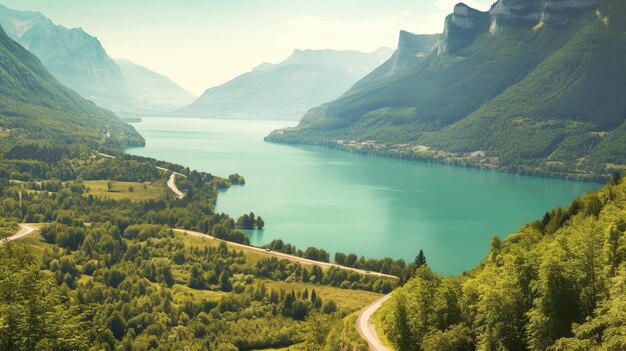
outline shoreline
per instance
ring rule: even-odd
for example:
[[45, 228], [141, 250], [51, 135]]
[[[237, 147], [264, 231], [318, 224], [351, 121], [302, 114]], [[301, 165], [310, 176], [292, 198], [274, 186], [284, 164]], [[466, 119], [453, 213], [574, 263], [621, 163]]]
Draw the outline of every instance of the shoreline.
[[[466, 155], [445, 157], [440, 154], [426, 153], [416, 153], [410, 150], [420, 147], [413, 145], [390, 145], [380, 144], [370, 141], [359, 143], [343, 143], [342, 141], [330, 140], [323, 142], [293, 142], [277, 140], [270, 134], [264, 137], [265, 142], [274, 144], [287, 145], [318, 146], [350, 153], [416, 162], [429, 163], [433, 163], [458, 167], [487, 170], [514, 175], [532, 176], [536, 177], [601, 184], [603, 184], [610, 180], [612, 176], [611, 174], [599, 174], [590, 172], [584, 173], [569, 173], [544, 170], [538, 167], [525, 165], [511, 166], [500, 166], [488, 162], [492, 157], [471, 158]], [[386, 148], [381, 148], [391, 146], [400, 146], [406, 148], [401, 150], [396, 147]], [[453, 153], [440, 152], [444, 154], [451, 154]], [[477, 160], [472, 163], [472, 159]]]

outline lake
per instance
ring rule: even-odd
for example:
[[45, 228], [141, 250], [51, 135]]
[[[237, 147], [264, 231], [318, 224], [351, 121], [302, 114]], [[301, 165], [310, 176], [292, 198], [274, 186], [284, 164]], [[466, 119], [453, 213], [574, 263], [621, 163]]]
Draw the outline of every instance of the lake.
[[474, 267], [488, 252], [491, 237], [497, 234], [502, 238], [516, 231], [524, 223], [542, 218], [545, 212], [557, 206], [567, 206], [572, 199], [599, 185], [587, 183], [508, 174], [492, 171], [392, 159], [349, 153], [321, 147], [282, 145], [265, 143], [262, 138], [274, 129], [296, 124], [296, 122], [211, 120], [172, 118], [145, 118], [134, 126], [146, 138], [146, 147], [129, 149], [128, 153], [169, 161], [224, 177], [237, 172], [246, 178], [246, 186], [236, 186], [220, 194], [216, 210], [236, 218], [251, 211], [263, 218], [266, 224], [264, 231], [248, 231], [252, 245], [262, 245], [278, 238], [303, 250], [312, 245], [333, 253], [338, 251], [377, 258], [388, 257], [413, 260], [420, 249], [424, 249], [429, 265], [440, 274], [456, 274]]

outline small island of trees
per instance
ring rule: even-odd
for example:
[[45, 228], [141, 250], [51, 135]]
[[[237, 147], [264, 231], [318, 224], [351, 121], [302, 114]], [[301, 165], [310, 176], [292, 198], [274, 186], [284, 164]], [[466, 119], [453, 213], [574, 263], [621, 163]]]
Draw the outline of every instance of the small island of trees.
[[228, 176], [228, 178], [229, 182], [233, 185], [245, 185], [245, 181], [244, 177], [236, 173]]
[[254, 213], [250, 211], [250, 214], [245, 214], [237, 219], [237, 227], [244, 229], [257, 229], [262, 230], [266, 224], [260, 216], [256, 217]]

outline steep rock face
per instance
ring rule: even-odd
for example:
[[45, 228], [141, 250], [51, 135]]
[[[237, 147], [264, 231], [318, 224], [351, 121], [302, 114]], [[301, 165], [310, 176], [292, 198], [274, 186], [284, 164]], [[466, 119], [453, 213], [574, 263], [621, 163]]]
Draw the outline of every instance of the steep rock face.
[[493, 34], [510, 27], [529, 26], [531, 27], [541, 23], [554, 26], [563, 26], [567, 25], [579, 15], [585, 11], [599, 4], [601, 0], [498, 0], [489, 11], [492, 17], [492, 22], [490, 30]]
[[491, 17], [489, 13], [480, 11], [472, 8], [462, 3], [460, 3], [455, 6], [453, 13], [447, 16], [445, 21], [443, 37], [438, 47], [438, 53], [453, 54], [462, 49], [470, 45], [480, 34], [484, 33], [488, 30], [491, 23]]
[[421, 35], [415, 34], [405, 31], [400, 31], [399, 36], [397, 49], [393, 53], [386, 61], [365, 77], [354, 85], [351, 91], [362, 89], [377, 83], [383, 80], [390, 79], [396, 76], [400, 75], [416, 63], [424, 59], [435, 50], [441, 38], [441, 34], [431, 34]]
[[507, 27], [529, 26], [533, 26], [540, 22], [541, 18], [541, 9], [543, 0], [500, 0], [495, 3], [489, 11], [492, 17], [491, 31], [496, 32]]
[[442, 39], [437, 45], [437, 53], [442, 54], [454, 54], [468, 46], [481, 34], [488, 30], [493, 34], [504, 31], [508, 28], [526, 27], [531, 28], [539, 24], [551, 26], [567, 26], [583, 12], [598, 5], [601, 0], [498, 0], [487, 13], [472, 8], [462, 3], [456, 5], [452, 14], [446, 17]]
[[436, 43], [440, 36], [438, 35], [418, 35], [405, 31], [400, 31], [397, 49], [394, 54], [390, 59], [392, 62], [391, 72], [393, 73], [409, 66], [418, 58], [424, 57], [434, 50]]

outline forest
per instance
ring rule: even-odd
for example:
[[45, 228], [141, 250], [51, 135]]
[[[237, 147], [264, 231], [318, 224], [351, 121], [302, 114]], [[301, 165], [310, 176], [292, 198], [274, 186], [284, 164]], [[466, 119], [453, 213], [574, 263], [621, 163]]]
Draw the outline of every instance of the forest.
[[[404, 259], [394, 259], [387, 257], [380, 259], [360, 257], [353, 253], [336, 252], [334, 256], [333, 263], [341, 266], [391, 275], [399, 277], [401, 284], [412, 277], [417, 267], [426, 263], [426, 258], [423, 251], [419, 250], [414, 262], [406, 263]], [[262, 246], [268, 249], [320, 262], [330, 262], [330, 255], [326, 250], [314, 247], [309, 247], [304, 251], [289, 243], [284, 243], [282, 239], [271, 240], [269, 244]]]
[[490, 252], [483, 262], [471, 271], [458, 276], [442, 277], [425, 265], [418, 268], [413, 279], [395, 291], [391, 299], [376, 313], [386, 337], [399, 350], [555, 350], [626, 350], [626, 183], [617, 176], [598, 192], [591, 192], [573, 201], [568, 208], [558, 208], [546, 214], [543, 219], [524, 226], [519, 232], [501, 240], [496, 236], [492, 239]]
[[[249, 244], [248, 237], [238, 228], [242, 224], [223, 214], [213, 213], [218, 189], [245, 182], [239, 175], [224, 179], [178, 166], [131, 156], [112, 157], [81, 148], [51, 147], [33, 144], [10, 148], [0, 164], [0, 235], [5, 237], [16, 232], [18, 223], [43, 223], [38, 236], [0, 246], [0, 350], [181, 350], [248, 350], [291, 346], [311, 350], [363, 349], [364, 345], [353, 328], [354, 312], [396, 286], [399, 280], [349, 272], [338, 267], [325, 269], [273, 257], [256, 255], [229, 247], [228, 241]], [[163, 197], [158, 199], [114, 200], [105, 196], [97, 196], [85, 185], [94, 180], [117, 182], [144, 182], [163, 187]], [[187, 195], [179, 200], [168, 191], [166, 183], [169, 173], [154, 166], [163, 166], [186, 175], [176, 180]], [[193, 239], [171, 228], [189, 229], [212, 235], [218, 240]], [[257, 228], [263, 220], [251, 213]], [[141, 197], [139, 188], [132, 193]]]

